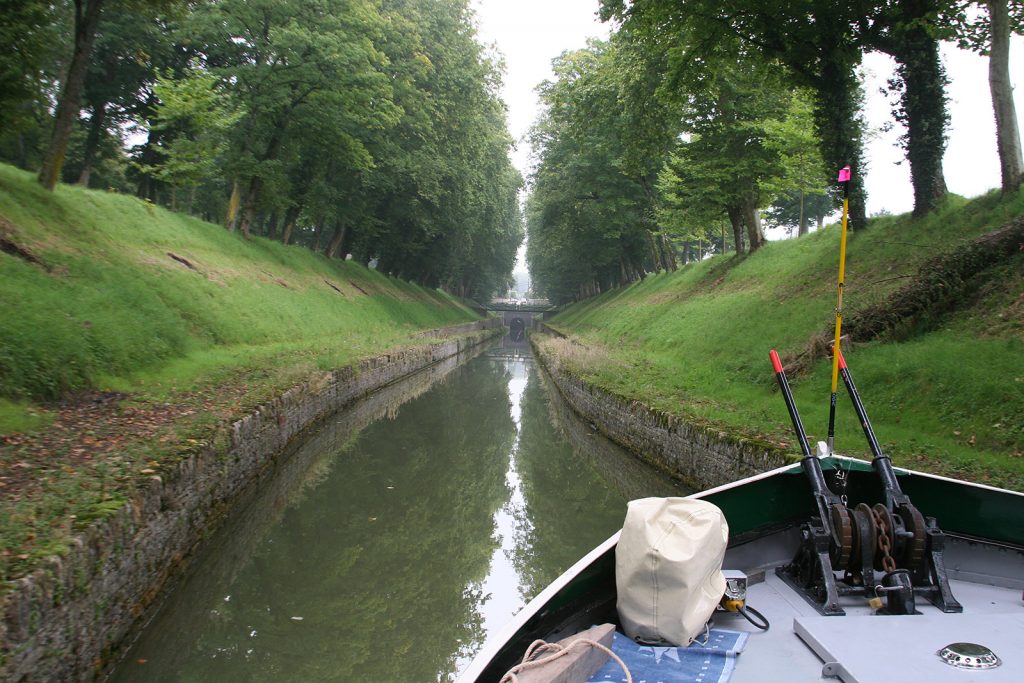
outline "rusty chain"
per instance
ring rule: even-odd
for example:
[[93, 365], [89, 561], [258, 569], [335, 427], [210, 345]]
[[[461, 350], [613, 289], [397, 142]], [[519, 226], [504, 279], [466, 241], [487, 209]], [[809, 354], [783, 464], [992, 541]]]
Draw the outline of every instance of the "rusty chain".
[[877, 544], [882, 553], [882, 567], [885, 572], [890, 573], [897, 569], [895, 561], [891, 555], [891, 548], [892, 548], [887, 521], [875, 510], [872, 508], [871, 513], [874, 519], [878, 532]]

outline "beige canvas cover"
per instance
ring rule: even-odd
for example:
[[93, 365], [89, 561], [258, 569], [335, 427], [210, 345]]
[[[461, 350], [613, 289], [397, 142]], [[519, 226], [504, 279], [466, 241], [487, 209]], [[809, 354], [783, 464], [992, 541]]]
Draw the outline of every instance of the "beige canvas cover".
[[616, 568], [617, 606], [622, 628], [629, 637], [645, 643], [666, 643], [676, 646], [687, 646], [701, 633], [724, 592], [726, 584], [721, 569], [728, 538], [728, 526], [722, 511], [716, 506], [703, 500], [687, 498], [646, 498], [629, 502], [623, 529], [616, 548]]

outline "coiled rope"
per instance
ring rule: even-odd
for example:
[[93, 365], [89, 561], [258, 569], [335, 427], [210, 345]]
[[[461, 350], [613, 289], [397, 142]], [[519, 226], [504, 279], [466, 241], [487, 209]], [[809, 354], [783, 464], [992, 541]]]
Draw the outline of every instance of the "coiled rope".
[[[626, 683], [632, 683], [633, 679], [623, 660], [610, 649], [598, 642], [588, 639], [581, 638], [571, 643], [567, 646], [562, 646], [556, 643], [548, 643], [543, 640], [536, 640], [528, 648], [521, 663], [515, 666], [503, 675], [498, 683], [518, 683], [518, 674], [530, 669], [540, 667], [568, 654], [577, 645], [591, 646], [604, 652], [618, 664], [626, 674]], [[545, 652], [553, 653], [542, 657]]]

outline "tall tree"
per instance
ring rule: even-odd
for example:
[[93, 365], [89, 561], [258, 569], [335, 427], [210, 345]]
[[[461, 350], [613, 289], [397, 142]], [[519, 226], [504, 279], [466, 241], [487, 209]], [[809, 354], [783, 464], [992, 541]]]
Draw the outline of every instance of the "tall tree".
[[229, 166], [240, 189], [241, 213], [239, 228], [247, 236], [259, 211], [282, 203], [287, 194], [287, 159], [303, 133], [294, 123], [315, 116], [333, 124], [330, 139], [346, 151], [346, 161], [361, 169], [373, 163], [364, 143], [367, 133], [387, 125], [394, 117], [382, 54], [373, 43], [380, 35], [380, 17], [369, 0], [316, 1], [224, 0], [197, 11], [193, 28], [206, 47], [208, 66], [234, 85], [232, 96], [246, 112], [234, 131]]
[[[856, 3], [821, 0], [764, 0], [754, 3], [749, 0], [687, 0], [681, 3], [670, 0], [601, 0], [601, 16], [605, 19], [616, 18], [641, 34], [656, 35], [666, 30], [698, 37], [694, 44], [697, 52], [714, 50], [737, 39], [766, 57], [784, 63], [796, 84], [809, 88], [813, 93], [815, 126], [822, 156], [830, 167], [839, 168], [848, 164], [857, 169], [863, 168], [863, 126], [860, 116], [860, 90], [855, 70], [861, 61], [862, 51], [853, 28], [861, 18], [861, 7]], [[850, 189], [850, 225], [856, 229], [866, 225], [866, 198], [862, 173], [855, 173]]]
[[371, 150], [380, 161], [367, 175], [375, 197], [371, 224], [362, 228], [355, 250], [378, 260], [380, 270], [465, 295], [487, 296], [509, 276], [522, 233], [516, 195], [522, 180], [507, 159], [512, 143], [506, 131], [505, 110], [498, 97], [501, 64], [486, 55], [474, 37], [473, 19], [465, 0], [388, 0], [383, 6], [388, 22], [388, 38], [381, 47], [388, 55], [394, 101], [402, 112], [397, 124], [376, 140]]
[[[64, 165], [66, 178], [88, 182], [92, 168], [123, 169], [140, 178], [139, 194], [177, 209], [183, 190], [204, 217], [228, 214], [231, 227], [282, 236], [338, 257], [349, 254], [397, 276], [467, 295], [486, 296], [508, 278], [523, 231], [517, 194], [523, 180], [509, 162], [510, 139], [499, 93], [502, 64], [479, 44], [469, 0], [68, 0], [54, 3], [27, 0], [0, 14], [0, 35], [20, 52], [0, 55], [0, 156], [29, 147], [15, 129], [36, 130], [33, 115], [49, 119], [48, 104], [59, 100], [53, 144], [40, 178], [52, 187]], [[123, 136], [134, 125], [148, 135], [121, 167], [101, 162], [126, 159]], [[75, 50], [68, 65], [53, 46], [75, 33]], [[69, 130], [75, 132], [67, 165], [63, 163]], [[52, 19], [65, 15], [74, 30]], [[170, 16], [163, 10], [176, 6], [184, 11]], [[78, 116], [81, 101], [89, 116]]]
[[[732, 228], [733, 246], [738, 255], [745, 250], [744, 228], [741, 212], [731, 205], [729, 195], [724, 189], [731, 179], [730, 170], [716, 153], [706, 154], [708, 147], [703, 145], [701, 139], [692, 139], [680, 145], [667, 161], [658, 179], [659, 201], [659, 221], [676, 239], [691, 240], [711, 237], [716, 226], [728, 225]], [[728, 241], [723, 233], [721, 241], [723, 254]]]
[[[769, 179], [764, 188], [777, 198], [786, 197], [785, 205], [794, 199], [798, 211], [796, 221], [799, 237], [809, 232], [809, 218], [813, 215], [817, 218], [830, 212], [827, 208], [820, 208], [821, 200], [827, 200], [828, 175], [813, 130], [813, 109], [805, 92], [795, 91], [784, 116], [765, 122], [766, 137], [765, 146], [777, 153], [782, 173], [778, 178]], [[814, 214], [807, 205], [809, 197], [815, 206]]]
[[57, 104], [54, 126], [49, 145], [38, 176], [39, 181], [47, 190], [53, 190], [60, 177], [70, 136], [80, 109], [81, 95], [97, 30], [103, 10], [104, 0], [74, 0], [73, 51], [67, 74]]
[[[1009, 74], [1010, 31], [1011, 25], [1008, 0], [990, 0], [986, 3], [990, 18], [990, 47], [989, 80], [997, 131], [997, 144], [1001, 170], [1002, 190], [1007, 193], [1015, 192], [1024, 180], [1024, 160]], [[1015, 2], [1015, 24], [1017, 33], [1024, 27], [1024, 2]]]
[[856, 35], [862, 46], [890, 54], [897, 62], [896, 74], [889, 83], [901, 95], [894, 117], [906, 126], [907, 132], [901, 139], [910, 168], [914, 199], [914, 216], [922, 216], [936, 207], [947, 191], [942, 168], [942, 160], [946, 146], [949, 119], [945, 91], [947, 80], [939, 55], [937, 20], [943, 2], [939, 0], [889, 0], [876, 3], [858, 23]]
[[[641, 21], [628, 21], [616, 34], [613, 41], [622, 48], [615, 54], [627, 56], [629, 68], [621, 94], [626, 112], [641, 112], [643, 135], [628, 135], [629, 148], [625, 158], [639, 154], [662, 165], [669, 156], [658, 148], [667, 141], [676, 146], [670, 172], [659, 177], [659, 188], [673, 209], [661, 215], [715, 215], [684, 203], [703, 200], [729, 216], [736, 231], [744, 231], [751, 252], [765, 243], [758, 209], [769, 200], [787, 169], [782, 163], [785, 151], [792, 150], [790, 166], [796, 166], [796, 157], [807, 157], [800, 145], [817, 143], [812, 133], [783, 147], [780, 126], [792, 99], [778, 64], [753, 56], [735, 37], [719, 36], [709, 42], [707, 33], [693, 32], [688, 24], [651, 24]], [[743, 238], [734, 240], [738, 250], [742, 250]], [[671, 188], [672, 177], [679, 181], [681, 187]], [[691, 232], [701, 226], [689, 225], [684, 230]], [[681, 134], [688, 140], [678, 143]]]
[[688, 0], [679, 3], [673, 0], [602, 0], [602, 17], [644, 22], [653, 30], [687, 25], [711, 47], [721, 38], [732, 40], [737, 37], [769, 58], [779, 60], [787, 66], [796, 82], [813, 90], [815, 97], [815, 120], [826, 164], [837, 169], [849, 163], [855, 170], [850, 190], [851, 227], [863, 227], [866, 217], [863, 189], [863, 147], [859, 108], [859, 88], [854, 69], [860, 63], [863, 50], [880, 50], [894, 57], [899, 65], [892, 85], [901, 95], [895, 115], [908, 126], [903, 142], [911, 169], [915, 198], [915, 214], [920, 215], [932, 209], [946, 192], [941, 163], [948, 120], [944, 89], [946, 82], [938, 51], [936, 20], [943, 0], [876, 0], [872, 2], [819, 0]]
[[[1024, 160], [1009, 74], [1010, 31], [1011, 25], [1008, 0], [989, 0], [986, 4], [989, 11], [991, 29], [989, 79], [997, 130], [997, 145], [1001, 168], [1002, 190], [1007, 193], [1016, 191], [1024, 180]], [[1024, 27], [1024, 2], [1014, 2], [1014, 24], [1016, 32], [1020, 33]]]
[[944, 25], [961, 48], [969, 49], [989, 57], [989, 71], [988, 76], [996, 127], [996, 139], [1001, 175], [1001, 188], [1004, 193], [1014, 193], [1024, 181], [1024, 160], [1009, 68], [1010, 40], [1011, 33], [1024, 34], [1024, 3], [1020, 0], [952, 0], [944, 16]]
[[[43, 159], [38, 177], [40, 183], [48, 190], [52, 190], [60, 179], [71, 134], [80, 111], [84, 86], [92, 59], [93, 48], [102, 19], [110, 8], [126, 12], [139, 12], [141, 17], [152, 17], [185, 0], [73, 0], [73, 48], [67, 70], [56, 103], [56, 109], [50, 141]], [[132, 36], [127, 36], [128, 43], [120, 46], [130, 48]]]
[[114, 137], [119, 147], [123, 147], [123, 130], [145, 120], [149, 114], [151, 88], [160, 69], [185, 68], [190, 51], [175, 43], [175, 38], [180, 38], [176, 23], [186, 8], [184, 4], [166, 6], [170, 11], [155, 12], [150, 6], [123, 2], [106, 10], [98, 27], [93, 50], [83, 88], [83, 108], [89, 111], [84, 147], [79, 158], [68, 158], [68, 164], [74, 166], [79, 184], [88, 186], [94, 166], [100, 161], [99, 151], [106, 137]]
[[[150, 130], [160, 134], [158, 143], [154, 148], [160, 158], [157, 164], [142, 166], [143, 170], [173, 188], [193, 190], [200, 184], [211, 179], [220, 170], [216, 167], [227, 147], [227, 132], [243, 114], [235, 108], [217, 75], [197, 69], [177, 78], [159, 77], [152, 90], [158, 99]], [[172, 200], [172, 207], [177, 208], [177, 202]], [[193, 208], [190, 200], [188, 208]]]
[[641, 176], [626, 171], [626, 149], [623, 102], [620, 98], [615, 46], [598, 41], [581, 50], [565, 53], [554, 61], [555, 81], [542, 84], [540, 91], [544, 112], [530, 134], [534, 148], [540, 159], [532, 178], [532, 189], [527, 215], [529, 237], [527, 254], [535, 284], [554, 300], [563, 301], [589, 296], [644, 276], [648, 268], [654, 268], [656, 252], [650, 233], [653, 195], [645, 189]]
[[43, 0], [0, 0], [0, 44], [7, 46], [0, 54], [0, 131], [20, 130], [34, 124], [34, 108], [45, 100], [45, 94], [60, 67], [56, 46], [60, 45], [63, 31], [61, 3], [47, 2]]

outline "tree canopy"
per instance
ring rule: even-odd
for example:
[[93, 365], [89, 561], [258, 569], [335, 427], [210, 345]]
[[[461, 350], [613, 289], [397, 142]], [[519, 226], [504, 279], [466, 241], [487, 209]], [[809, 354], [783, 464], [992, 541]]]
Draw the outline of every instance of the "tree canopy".
[[763, 245], [762, 212], [772, 226], [795, 226], [801, 236], [839, 206], [835, 172], [848, 164], [854, 170], [849, 189], [850, 228], [866, 228], [863, 92], [858, 68], [866, 52], [882, 52], [895, 59], [895, 72], [887, 87], [896, 99], [891, 116], [906, 128], [901, 141], [911, 173], [915, 217], [939, 207], [947, 190], [941, 164], [947, 138], [946, 77], [939, 56], [939, 41], [948, 38], [991, 56], [990, 78], [1005, 191], [1015, 191], [1024, 172], [1006, 65], [1008, 32], [1020, 30], [1024, 4], [1013, 0], [878, 0], [871, 2], [800, 0], [600, 0], [600, 17], [614, 25], [609, 41], [562, 55], [555, 63], [555, 81], [540, 86], [543, 111], [533, 133], [537, 156], [528, 205], [529, 260], [537, 289], [559, 302], [587, 296], [689, 258], [727, 250], [752, 251]]
[[508, 159], [512, 144], [498, 92], [503, 65], [478, 42], [469, 0], [184, 0], [144, 3], [131, 0], [77, 0], [54, 3], [22, 3], [0, 23], [0, 34], [10, 36], [20, 49], [0, 57], [3, 129], [0, 133], [0, 157], [26, 167], [42, 166], [41, 181], [50, 188], [58, 179], [138, 194], [152, 201], [197, 214], [248, 236], [256, 234], [308, 246], [340, 259], [350, 256], [399, 277], [466, 296], [485, 297], [506, 285], [523, 232], [517, 195], [523, 181]]
[[939, 56], [939, 40], [951, 40], [990, 57], [990, 79], [1004, 192], [1014, 192], [1024, 177], [1024, 166], [1008, 71], [1008, 36], [1024, 27], [1024, 4], [1017, 0], [599, 0], [599, 16], [613, 25], [611, 37], [557, 57], [553, 80], [538, 86], [543, 110], [530, 135], [536, 161], [523, 214], [518, 196], [525, 183], [508, 159], [512, 145], [499, 92], [503, 67], [499, 58], [479, 44], [469, 0], [31, 0], [3, 5], [0, 34], [13, 49], [0, 56], [0, 158], [39, 171], [40, 182], [51, 189], [58, 180], [123, 191], [224, 224], [229, 229], [304, 245], [333, 258], [353, 258], [395, 276], [479, 298], [506, 288], [526, 218], [531, 230], [528, 257], [538, 291], [559, 302], [593, 294], [709, 253], [754, 251], [763, 244], [762, 211], [773, 225], [795, 225], [802, 235], [838, 204], [834, 172], [850, 164], [850, 228], [866, 226], [863, 98], [859, 67], [865, 52], [882, 52], [895, 59], [893, 118], [906, 127], [901, 141], [911, 173], [916, 217], [937, 208], [947, 191], [941, 164], [947, 136], [946, 77]]

